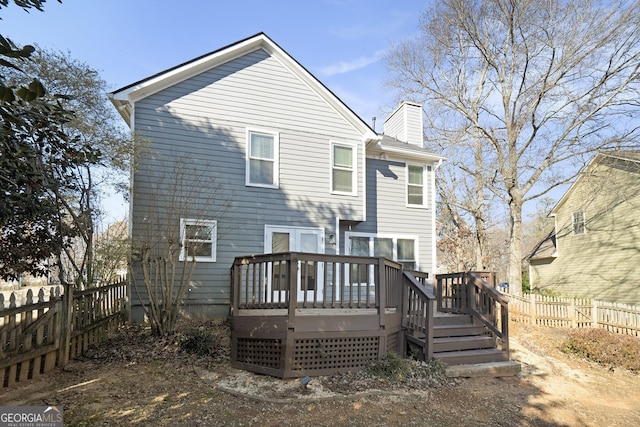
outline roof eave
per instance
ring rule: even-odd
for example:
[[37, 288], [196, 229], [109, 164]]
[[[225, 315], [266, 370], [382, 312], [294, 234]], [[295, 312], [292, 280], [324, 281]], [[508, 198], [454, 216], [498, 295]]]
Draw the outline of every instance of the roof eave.
[[[124, 118], [125, 107], [121, 107], [117, 102], [129, 103], [129, 114], [132, 105], [137, 101], [207, 70], [259, 49], [263, 49], [285, 64], [289, 69], [309, 87], [326, 100], [328, 104], [348, 121], [357, 130], [362, 134], [364, 142], [378, 139], [377, 133], [329, 89], [275, 42], [262, 32], [250, 37], [164, 71], [112, 92], [109, 96]], [[129, 123], [130, 119], [126, 116], [125, 120]]]
[[446, 158], [426, 151], [424, 153], [420, 153], [412, 150], [406, 150], [401, 148], [385, 146], [384, 145], [378, 148], [384, 153], [387, 153], [397, 155], [403, 157], [418, 159], [427, 161], [431, 161], [435, 162], [442, 161], [446, 160]]

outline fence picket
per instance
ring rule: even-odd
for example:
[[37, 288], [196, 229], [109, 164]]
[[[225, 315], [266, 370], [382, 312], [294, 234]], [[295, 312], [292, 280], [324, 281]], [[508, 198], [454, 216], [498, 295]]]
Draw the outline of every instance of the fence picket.
[[551, 327], [576, 328], [588, 327], [603, 328], [618, 333], [640, 336], [640, 306], [636, 306], [578, 298], [551, 297], [534, 294], [528, 294], [523, 296], [507, 295], [509, 299], [510, 317], [513, 321]]
[[[0, 373], [2, 380], [0, 387], [6, 387], [22, 381], [34, 378], [51, 370], [57, 365], [64, 365], [68, 360], [70, 354], [76, 356], [85, 351], [90, 345], [99, 343], [124, 322], [127, 308], [126, 278], [121, 278], [118, 282], [81, 291], [70, 290], [67, 294], [61, 294], [60, 287], [51, 288], [47, 295], [44, 289], [40, 288], [35, 301], [33, 291], [29, 289], [23, 304], [18, 304], [16, 292], [10, 294], [7, 308], [5, 295], [0, 293]], [[105, 298], [109, 294], [122, 296], [117, 298]], [[62, 314], [68, 309], [68, 317]]]

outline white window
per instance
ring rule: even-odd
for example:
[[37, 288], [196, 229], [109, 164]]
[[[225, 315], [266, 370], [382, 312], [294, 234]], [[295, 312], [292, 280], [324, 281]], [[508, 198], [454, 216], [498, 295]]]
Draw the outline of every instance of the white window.
[[431, 168], [420, 165], [407, 165], [407, 205], [412, 206], [426, 207], [427, 196], [426, 198], [427, 190], [427, 173]]
[[279, 152], [279, 135], [275, 133], [248, 131], [247, 142], [247, 146], [246, 185], [274, 188], [278, 188], [279, 164], [278, 154]]
[[586, 230], [585, 219], [584, 211], [577, 211], [572, 214], [572, 226], [574, 235], [581, 235], [585, 234]]
[[332, 192], [336, 193], [356, 195], [356, 176], [357, 178], [356, 167], [357, 151], [355, 145], [332, 143], [331, 150], [331, 163], [332, 167], [331, 180], [331, 188]]
[[194, 260], [200, 262], [216, 262], [216, 256], [217, 226], [217, 221], [213, 220], [191, 219], [182, 218], [180, 221], [180, 233], [182, 245], [180, 255], [180, 261], [189, 261]]
[[347, 244], [346, 251], [347, 255], [369, 256], [384, 257], [401, 263], [405, 268], [413, 270], [417, 269], [417, 262], [416, 258], [417, 248], [417, 237], [411, 236], [378, 235], [368, 233], [346, 232], [345, 236]]

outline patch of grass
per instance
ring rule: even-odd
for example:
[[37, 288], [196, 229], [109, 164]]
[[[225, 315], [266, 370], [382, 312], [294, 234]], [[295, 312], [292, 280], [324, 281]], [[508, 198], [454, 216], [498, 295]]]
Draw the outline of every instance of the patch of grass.
[[193, 329], [186, 332], [184, 337], [180, 343], [180, 347], [185, 351], [192, 354], [196, 354], [200, 356], [206, 356], [212, 354], [218, 346], [218, 339], [211, 333], [203, 329]]
[[640, 373], [640, 339], [632, 336], [613, 333], [604, 329], [587, 328], [571, 330], [561, 347], [562, 351], [601, 365], [613, 368], [618, 367], [624, 368], [636, 373]]

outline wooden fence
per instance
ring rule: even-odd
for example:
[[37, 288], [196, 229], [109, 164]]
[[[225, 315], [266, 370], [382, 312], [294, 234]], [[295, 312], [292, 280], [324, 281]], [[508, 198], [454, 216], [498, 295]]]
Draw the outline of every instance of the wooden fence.
[[34, 378], [58, 366], [64, 366], [70, 358], [76, 357], [114, 332], [126, 320], [127, 306], [127, 280], [123, 278], [115, 283], [78, 291], [69, 286], [64, 290], [59, 287], [51, 287], [47, 293], [42, 287], [35, 298], [32, 290], [28, 291], [24, 302], [19, 302], [13, 292], [6, 302], [4, 296], [0, 293], [0, 375], [2, 375], [2, 387], [7, 387], [17, 382]]
[[529, 294], [524, 296], [506, 295], [509, 299], [509, 312], [511, 320], [549, 327], [568, 328], [577, 328], [586, 327], [603, 328], [616, 333], [640, 336], [640, 306], [636, 306], [578, 298], [551, 297], [534, 294]]

